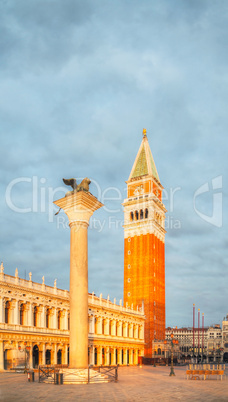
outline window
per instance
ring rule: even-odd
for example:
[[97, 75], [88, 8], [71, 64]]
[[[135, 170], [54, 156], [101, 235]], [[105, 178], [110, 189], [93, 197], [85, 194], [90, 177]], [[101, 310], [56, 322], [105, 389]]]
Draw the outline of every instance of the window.
[[46, 312], [46, 328], [49, 328], [50, 326], [50, 309], [48, 308]]
[[139, 216], [139, 215], [138, 211], [135, 211], [135, 219], [138, 220]]
[[141, 208], [140, 213], [140, 219], [143, 219], [143, 210]]
[[146, 209], [145, 212], [145, 219], [148, 219], [148, 209]]
[[59, 309], [57, 319], [57, 325], [58, 329], [61, 329], [61, 312]]
[[33, 324], [36, 328], [37, 324], [38, 312], [38, 310], [37, 306], [34, 307], [33, 320]]
[[130, 220], [133, 221], [134, 219], [134, 215], [132, 211], [130, 214]]
[[10, 302], [8, 301], [6, 301], [5, 306], [5, 323], [9, 323], [9, 316]]
[[20, 309], [20, 325], [25, 325], [24, 318], [25, 312], [25, 308], [24, 304], [21, 304]]
[[132, 268], [131, 267], [130, 263], [129, 265], [128, 263], [128, 269]]

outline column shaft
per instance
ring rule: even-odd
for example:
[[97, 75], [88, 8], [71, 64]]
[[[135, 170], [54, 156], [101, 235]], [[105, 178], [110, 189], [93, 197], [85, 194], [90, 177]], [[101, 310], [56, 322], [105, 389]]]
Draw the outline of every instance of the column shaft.
[[4, 344], [2, 340], [0, 340], [0, 371], [3, 370], [4, 370]]
[[88, 256], [87, 233], [88, 223], [75, 222], [70, 224], [71, 230], [70, 259], [70, 367], [74, 368], [87, 367], [88, 363]]

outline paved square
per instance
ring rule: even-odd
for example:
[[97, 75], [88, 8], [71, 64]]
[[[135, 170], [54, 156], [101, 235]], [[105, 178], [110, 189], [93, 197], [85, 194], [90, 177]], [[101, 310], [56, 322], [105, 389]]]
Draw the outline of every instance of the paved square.
[[[118, 383], [93, 384], [81, 385], [64, 385], [44, 384], [38, 383], [38, 374], [36, 373], [35, 383], [29, 383], [25, 374], [12, 373], [6, 372], [0, 373], [0, 401], [86, 401], [132, 401], [192, 401], [228, 401], [228, 381], [226, 377], [221, 381], [214, 378], [209, 380], [187, 380], [185, 375], [186, 367], [181, 367], [175, 368], [176, 377], [169, 377], [170, 367], [159, 367], [143, 366], [142, 368], [138, 367], [119, 367], [119, 379]], [[226, 368], [226, 375], [228, 375], [228, 368]]]

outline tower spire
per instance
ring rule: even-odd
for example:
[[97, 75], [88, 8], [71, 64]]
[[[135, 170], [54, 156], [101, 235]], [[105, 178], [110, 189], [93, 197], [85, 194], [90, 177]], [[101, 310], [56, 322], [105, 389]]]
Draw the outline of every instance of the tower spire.
[[144, 127], [142, 134], [143, 134], [143, 138], [138, 152], [134, 163], [129, 177], [128, 182], [134, 180], [143, 176], [148, 176], [153, 177], [156, 181], [160, 183], [160, 181], [156, 167], [151, 150], [149, 144], [147, 136], [147, 131]]

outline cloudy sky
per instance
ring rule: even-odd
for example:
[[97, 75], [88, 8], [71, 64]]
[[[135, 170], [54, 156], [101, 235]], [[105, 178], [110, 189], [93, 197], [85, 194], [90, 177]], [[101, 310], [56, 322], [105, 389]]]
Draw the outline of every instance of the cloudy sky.
[[166, 233], [166, 324], [172, 326], [192, 325], [192, 303], [205, 314], [205, 325], [220, 323], [228, 311], [227, 287], [228, 283], [227, 186], [228, 68], [228, 4], [227, 0], [114, 0], [0, 0], [0, 131], [1, 135], [0, 230], [0, 259], [4, 264], [6, 274], [14, 275], [16, 267], [23, 278], [31, 271], [33, 280], [39, 282], [44, 274], [46, 284], [51, 285], [57, 277], [57, 287], [69, 289], [69, 246], [70, 232], [63, 212], [54, 217], [56, 209], [51, 203], [64, 195], [63, 177], [92, 178], [91, 192], [106, 205], [95, 213], [89, 229], [89, 291], [120, 299], [123, 292], [123, 213], [121, 204], [126, 195], [126, 183], [141, 141], [143, 127], [147, 129], [149, 142], [161, 181], [165, 189], [164, 200], [167, 210]]

